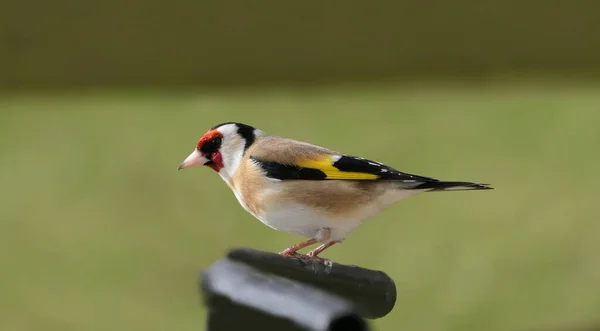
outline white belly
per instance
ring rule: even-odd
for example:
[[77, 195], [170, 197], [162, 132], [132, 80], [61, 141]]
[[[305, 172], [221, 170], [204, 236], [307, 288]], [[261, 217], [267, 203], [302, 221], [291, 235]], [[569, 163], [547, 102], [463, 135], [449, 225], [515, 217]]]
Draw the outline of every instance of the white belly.
[[381, 211], [379, 207], [372, 205], [365, 206], [360, 209], [349, 218], [347, 215], [342, 218], [299, 204], [287, 204], [289, 205], [275, 206], [267, 210], [261, 215], [257, 217], [261, 222], [274, 229], [310, 238], [316, 238], [320, 229], [327, 228], [330, 235], [327, 241], [342, 240], [346, 238], [349, 234], [365, 220], [375, 215]]
[[[398, 201], [421, 192], [417, 191], [392, 190], [375, 199], [356, 208], [350, 213], [344, 213], [344, 215], [336, 215], [312, 207], [289, 201], [279, 204], [266, 204], [259, 215], [252, 213], [244, 202], [239, 192], [232, 186], [235, 195], [240, 204], [249, 212], [263, 223], [268, 226], [276, 230], [290, 233], [310, 238], [316, 238], [320, 230], [326, 228], [329, 230], [329, 238], [325, 241], [343, 240], [357, 227], [364, 221], [378, 214], [385, 208]], [[282, 188], [278, 186], [279, 182], [275, 182], [270, 190], [264, 190], [261, 195], [268, 191], [276, 192]]]

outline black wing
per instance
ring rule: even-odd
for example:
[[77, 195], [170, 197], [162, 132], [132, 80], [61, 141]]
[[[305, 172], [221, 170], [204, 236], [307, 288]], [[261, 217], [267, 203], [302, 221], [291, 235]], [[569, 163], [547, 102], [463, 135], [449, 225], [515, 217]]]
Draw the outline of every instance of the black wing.
[[274, 161], [268, 161], [253, 157], [249, 157], [263, 169], [268, 177], [283, 180], [388, 180], [392, 180], [419, 183], [437, 181], [436, 179], [402, 172], [380, 163], [362, 158], [358, 157], [343, 155], [341, 156], [331, 155], [321, 161], [297, 162], [301, 164], [309, 164], [310, 166], [287, 165]]

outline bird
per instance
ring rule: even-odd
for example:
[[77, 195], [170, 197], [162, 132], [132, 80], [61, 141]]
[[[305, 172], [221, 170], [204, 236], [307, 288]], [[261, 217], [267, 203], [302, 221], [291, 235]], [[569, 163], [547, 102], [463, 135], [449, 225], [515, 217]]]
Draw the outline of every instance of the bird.
[[[301, 256], [311, 259], [322, 259], [318, 255], [334, 244], [343, 242], [350, 234], [366, 220], [371, 218], [397, 202], [423, 192], [475, 190], [493, 189], [489, 184], [461, 181], [445, 181], [400, 171], [376, 161], [339, 152], [310, 143], [281, 136], [271, 135], [250, 125], [237, 122], [225, 122], [212, 127], [198, 140], [192, 153], [178, 166], [178, 170], [199, 166], [206, 166], [217, 172], [233, 192], [239, 203], [246, 211], [266, 225], [276, 230], [298, 235], [307, 239], [278, 252], [284, 256]], [[299, 254], [298, 251], [315, 244], [321, 244], [306, 254]]]

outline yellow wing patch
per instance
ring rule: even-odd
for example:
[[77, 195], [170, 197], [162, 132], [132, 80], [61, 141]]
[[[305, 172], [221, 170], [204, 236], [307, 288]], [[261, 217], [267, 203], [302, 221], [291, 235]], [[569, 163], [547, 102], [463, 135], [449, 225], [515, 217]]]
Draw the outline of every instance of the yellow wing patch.
[[324, 155], [316, 159], [301, 159], [294, 162], [299, 166], [303, 168], [309, 168], [316, 169], [321, 171], [325, 174], [327, 179], [354, 180], [374, 180], [379, 178], [378, 176], [370, 173], [358, 172], [354, 172], [342, 171], [333, 166], [334, 160], [334, 156], [330, 155]]

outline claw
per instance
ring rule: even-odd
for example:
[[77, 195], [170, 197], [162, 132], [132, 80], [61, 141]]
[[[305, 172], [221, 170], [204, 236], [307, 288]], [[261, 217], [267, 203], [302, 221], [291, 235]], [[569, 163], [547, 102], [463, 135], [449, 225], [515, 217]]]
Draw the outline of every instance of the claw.
[[292, 250], [288, 248], [278, 253], [283, 256], [287, 256], [289, 257], [294, 256], [298, 254], [297, 252]]

